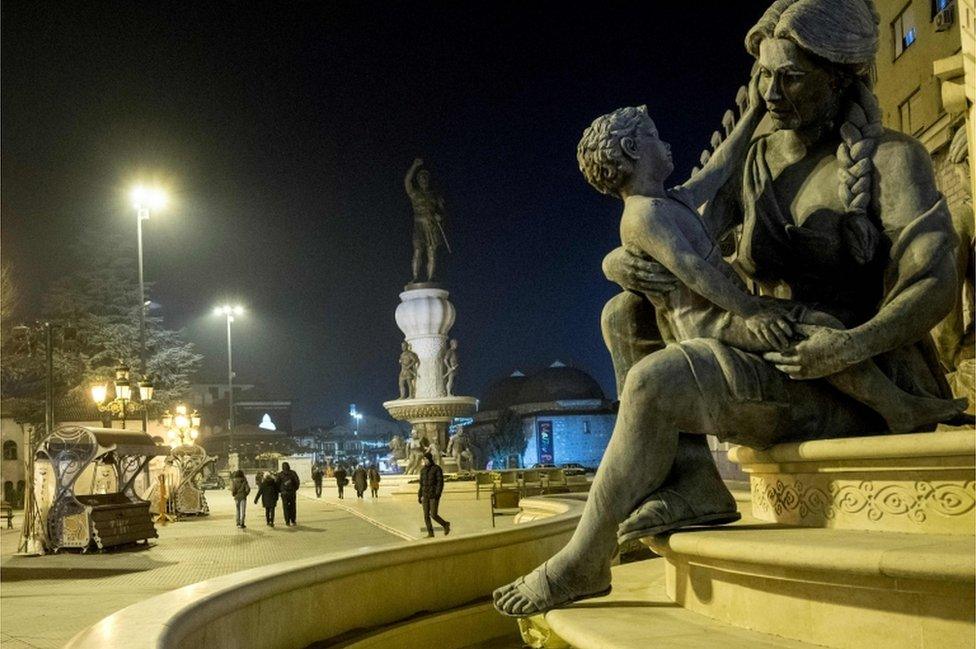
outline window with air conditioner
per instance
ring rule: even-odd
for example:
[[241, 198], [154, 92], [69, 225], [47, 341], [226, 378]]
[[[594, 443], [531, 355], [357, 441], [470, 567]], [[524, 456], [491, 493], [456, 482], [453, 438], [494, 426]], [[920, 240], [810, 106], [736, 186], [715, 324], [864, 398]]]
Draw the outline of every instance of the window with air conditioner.
[[954, 4], [955, 0], [932, 0], [932, 8], [931, 13], [933, 20], [940, 13], [944, 11]]

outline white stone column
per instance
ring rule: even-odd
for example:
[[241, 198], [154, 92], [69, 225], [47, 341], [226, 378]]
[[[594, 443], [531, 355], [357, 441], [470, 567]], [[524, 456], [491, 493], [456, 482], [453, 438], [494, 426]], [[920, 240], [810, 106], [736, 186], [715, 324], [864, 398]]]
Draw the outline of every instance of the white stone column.
[[420, 365], [418, 369], [416, 399], [432, 399], [446, 396], [443, 377], [442, 356], [448, 341], [448, 334], [455, 320], [455, 309], [448, 299], [448, 291], [436, 288], [419, 288], [404, 291], [400, 294], [401, 304], [397, 307], [395, 315], [396, 321], [407, 341], [420, 360]]

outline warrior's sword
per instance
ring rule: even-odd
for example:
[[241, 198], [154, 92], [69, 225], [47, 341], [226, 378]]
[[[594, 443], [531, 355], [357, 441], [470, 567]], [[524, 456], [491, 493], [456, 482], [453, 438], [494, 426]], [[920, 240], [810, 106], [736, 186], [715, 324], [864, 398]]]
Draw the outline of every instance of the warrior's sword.
[[446, 237], [446, 235], [442, 226], [440, 220], [435, 218], [435, 222], [437, 225], [443, 240], [447, 249], [449, 253], [453, 254], [451, 247]]

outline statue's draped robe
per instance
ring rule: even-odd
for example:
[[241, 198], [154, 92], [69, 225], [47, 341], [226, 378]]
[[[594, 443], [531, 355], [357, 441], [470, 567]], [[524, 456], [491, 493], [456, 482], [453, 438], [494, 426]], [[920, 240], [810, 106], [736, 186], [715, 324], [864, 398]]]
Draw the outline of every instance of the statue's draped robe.
[[[940, 271], [954, 252], [956, 240], [944, 198], [905, 222], [895, 223], [892, 215], [879, 214], [874, 218], [883, 239], [875, 260], [860, 267], [846, 252], [841, 226], [845, 214], [817, 213], [798, 228], [778, 203], [766, 159], [766, 138], [759, 139], [750, 148], [742, 173], [734, 176], [707, 207], [705, 220], [716, 240], [739, 225], [736, 263], [746, 276], [769, 291], [778, 283], [789, 287], [790, 298], [833, 315], [850, 327], [862, 324], [917, 282], [942, 275]], [[759, 356], [730, 347], [709, 338], [679, 343], [688, 361], [709, 413], [708, 432], [724, 440], [761, 448], [783, 441], [886, 432], [884, 421], [876, 413], [830, 386], [825, 380], [794, 381]], [[915, 395], [949, 397], [949, 390], [936, 358], [930, 335], [923, 339], [873, 358], [882, 371], [901, 388]]]

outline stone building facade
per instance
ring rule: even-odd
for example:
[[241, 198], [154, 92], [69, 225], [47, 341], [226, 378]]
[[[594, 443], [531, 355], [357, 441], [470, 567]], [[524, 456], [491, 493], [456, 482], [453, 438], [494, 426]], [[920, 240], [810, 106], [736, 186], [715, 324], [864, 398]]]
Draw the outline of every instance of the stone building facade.
[[974, 235], [973, 197], [976, 192], [976, 174], [972, 165], [976, 131], [976, 4], [973, 0], [875, 0], [880, 18], [881, 38], [876, 62], [877, 80], [875, 87], [886, 127], [903, 132], [920, 140], [931, 155], [937, 184], [945, 197], [955, 225], [961, 237], [959, 275], [964, 284], [955, 311], [933, 331], [940, 358], [954, 393], [970, 398], [970, 412], [976, 411], [976, 379], [974, 375], [974, 326], [973, 261], [976, 257], [976, 239]]

